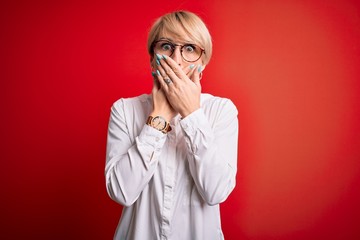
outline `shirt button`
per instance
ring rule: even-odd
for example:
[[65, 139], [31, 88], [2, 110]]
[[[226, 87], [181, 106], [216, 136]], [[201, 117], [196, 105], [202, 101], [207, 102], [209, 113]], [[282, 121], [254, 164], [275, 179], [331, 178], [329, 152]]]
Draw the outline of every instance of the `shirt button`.
[[154, 139], [158, 142], [160, 139], [161, 138], [157, 137]]

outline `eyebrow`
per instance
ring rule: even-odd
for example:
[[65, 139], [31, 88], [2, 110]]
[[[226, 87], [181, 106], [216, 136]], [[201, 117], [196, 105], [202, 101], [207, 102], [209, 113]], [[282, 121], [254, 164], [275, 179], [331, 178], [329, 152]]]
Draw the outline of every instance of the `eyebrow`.
[[160, 40], [166, 40], [172, 42], [173, 40], [169, 38], [165, 38], [164, 37], [157, 39]]
[[[165, 40], [175, 44], [176, 44], [178, 43], [174, 43], [173, 39], [169, 38], [162, 37], [162, 38], [157, 39], [160, 40]], [[184, 40], [184, 42], [182, 43], [187, 44], [191, 44], [195, 45], [195, 43], [193, 42], [189, 42], [191, 41]]]

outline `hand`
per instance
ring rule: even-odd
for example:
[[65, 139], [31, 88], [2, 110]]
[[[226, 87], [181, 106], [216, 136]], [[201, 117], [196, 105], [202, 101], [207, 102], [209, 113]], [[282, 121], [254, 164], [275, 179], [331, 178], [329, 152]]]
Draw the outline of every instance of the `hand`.
[[[180, 113], [183, 118], [196, 110], [200, 108], [201, 85], [200, 83], [199, 74], [202, 69], [201, 65], [189, 70], [185, 73], [181, 68], [174, 60], [169, 57], [158, 59], [161, 64], [157, 66], [158, 70], [158, 76], [159, 82], [164, 93], [170, 104], [176, 112]], [[171, 83], [167, 83], [163, 80], [170, 79]]]
[[159, 80], [156, 75], [156, 73], [153, 73], [154, 81], [153, 85], [152, 92], [153, 110], [150, 115], [153, 116], [160, 116], [164, 117], [166, 121], [170, 122], [171, 119], [177, 114], [168, 101], [165, 95], [163, 90], [161, 88], [161, 84], [160, 86]]

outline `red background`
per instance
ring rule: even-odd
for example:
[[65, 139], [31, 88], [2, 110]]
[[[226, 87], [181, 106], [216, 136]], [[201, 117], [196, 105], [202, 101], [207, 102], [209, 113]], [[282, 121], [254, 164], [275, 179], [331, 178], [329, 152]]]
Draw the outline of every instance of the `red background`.
[[78, 1], [2, 1], [0, 8], [0, 52], [1, 166], [0, 239], [112, 239], [122, 209], [106, 195], [104, 176], [106, 132], [111, 104], [120, 97], [128, 97], [150, 92], [152, 81], [146, 47], [147, 32], [154, 19], [167, 12], [177, 9], [187, 9], [198, 13], [207, 24], [213, 36], [214, 55], [202, 78], [203, 91], [232, 99], [239, 110], [240, 131], [237, 187], [225, 203], [221, 205], [223, 228], [226, 239], [282, 239], [360, 239], [360, 106], [360, 5], [358, 1], [194, 1], [153, 1], [100, 2]]

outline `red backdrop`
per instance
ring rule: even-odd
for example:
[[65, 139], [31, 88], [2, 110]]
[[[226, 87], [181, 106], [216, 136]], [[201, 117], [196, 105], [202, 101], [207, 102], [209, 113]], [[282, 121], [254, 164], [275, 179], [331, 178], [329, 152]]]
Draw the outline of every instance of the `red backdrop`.
[[226, 239], [279, 239], [283, 240], [304, 239], [360, 239], [360, 106], [360, 15], [360, 4], [356, 1], [219, 1], [164, 1], [140, 2], [38, 1], [2, 1], [0, 8], [0, 48], [1, 166], [0, 239], [112, 239], [122, 208], [108, 197], [105, 189], [104, 172], [107, 123], [111, 104], [120, 97], [128, 97], [150, 92], [152, 81], [146, 47], [147, 31], [156, 17], [176, 9], [187, 9], [198, 13], [206, 22], [213, 36], [214, 56], [204, 73], [202, 91], [231, 98], [239, 109], [240, 133], [237, 185], [233, 193], [221, 207], [223, 228]]

